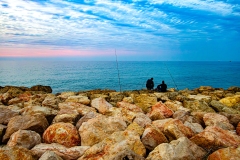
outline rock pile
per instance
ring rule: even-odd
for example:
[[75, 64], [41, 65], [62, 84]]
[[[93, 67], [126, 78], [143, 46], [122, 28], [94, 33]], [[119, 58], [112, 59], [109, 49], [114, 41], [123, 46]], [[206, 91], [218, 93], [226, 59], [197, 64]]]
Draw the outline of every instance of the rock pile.
[[20, 159], [33, 160], [37, 159], [44, 160], [54, 159], [59, 160], [122, 160], [126, 159], [137, 160], [193, 160], [202, 159], [215, 160], [240, 159], [240, 87], [231, 87], [226, 90], [219, 88], [213, 88], [209, 86], [202, 86], [196, 89], [192, 90], [187, 89], [178, 91], [173, 90], [163, 93], [145, 90], [141, 90], [118, 92], [111, 90], [95, 90], [75, 92], [65, 92], [56, 94], [52, 94], [51, 87], [38, 85], [30, 88], [24, 87], [16, 87], [12, 86], [0, 87], [0, 159], [8, 160], [12, 159], [16, 160]]

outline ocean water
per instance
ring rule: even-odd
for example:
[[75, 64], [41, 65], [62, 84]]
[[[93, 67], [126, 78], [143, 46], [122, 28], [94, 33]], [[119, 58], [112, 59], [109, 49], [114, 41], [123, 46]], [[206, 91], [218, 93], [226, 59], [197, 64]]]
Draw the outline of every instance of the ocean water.
[[211, 86], [215, 88], [222, 88], [226, 89], [232, 86], [236, 86], [240, 87], [240, 62], [224, 62], [220, 61], [208, 62], [160, 61], [118, 61], [120, 62], [112, 61], [100, 61], [98, 62], [94, 61], [90, 62], [84, 61], [18, 61], [2, 60], [0, 63], [0, 86], [12, 85], [13, 86], [23, 86], [30, 87], [34, 85], [47, 85], [52, 87], [54, 93], [69, 91], [79, 91], [97, 89], [111, 89], [119, 91], [130, 90], [137, 90], [145, 88], [146, 80], [152, 77], [154, 78], [155, 88], [164, 80], [168, 87], [168, 88], [189, 89], [194, 89], [203, 86]]

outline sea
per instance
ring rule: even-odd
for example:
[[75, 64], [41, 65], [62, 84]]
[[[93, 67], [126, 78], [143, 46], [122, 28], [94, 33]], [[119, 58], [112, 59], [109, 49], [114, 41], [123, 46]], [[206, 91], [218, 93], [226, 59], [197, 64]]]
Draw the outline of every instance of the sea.
[[240, 87], [240, 61], [55, 61], [21, 60], [0, 60], [0, 86], [21, 86], [30, 87], [36, 85], [40, 85], [51, 86], [53, 93], [58, 93], [68, 91], [72, 91], [76, 92], [81, 91], [86, 91], [96, 89], [109, 89], [118, 91], [137, 90], [145, 89], [146, 81], [150, 78], [154, 79], [155, 88], [164, 80], [168, 87], [169, 88], [174, 88], [180, 90], [187, 89], [191, 90], [203, 86], [210, 86], [216, 88], [221, 88], [226, 89], [232, 86]]

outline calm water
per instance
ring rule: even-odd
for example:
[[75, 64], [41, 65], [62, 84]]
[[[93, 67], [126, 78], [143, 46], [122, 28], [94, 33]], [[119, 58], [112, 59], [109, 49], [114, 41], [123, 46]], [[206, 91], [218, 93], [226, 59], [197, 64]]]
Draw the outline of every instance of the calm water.
[[[122, 90], [132, 90], [145, 88], [145, 83], [147, 79], [152, 77], [154, 78], [155, 88], [163, 79], [167, 84], [169, 88], [174, 88], [183, 89], [187, 88], [192, 89], [197, 88], [200, 86], [211, 86], [217, 88], [222, 88], [226, 89], [231, 86], [240, 86], [240, 62], [164, 62], [160, 61], [152, 62], [136, 62], [122, 61], [118, 62], [118, 70], [116, 61], [99, 62], [73, 61], [0, 61], [0, 86], [12, 85], [15, 86], [23, 86], [30, 87], [38, 84], [51, 86], [54, 93], [66, 91], [75, 91], [97, 89], [113, 89], [118, 91]], [[120, 83], [122, 85], [119, 85], [118, 71], [119, 71]]]

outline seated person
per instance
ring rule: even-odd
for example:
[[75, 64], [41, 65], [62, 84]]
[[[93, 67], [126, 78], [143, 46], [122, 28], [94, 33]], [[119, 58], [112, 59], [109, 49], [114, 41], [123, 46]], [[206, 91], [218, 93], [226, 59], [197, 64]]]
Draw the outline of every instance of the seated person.
[[146, 83], [146, 87], [148, 90], [152, 90], [154, 87], [154, 85], [153, 78], [149, 79], [148, 79]]
[[164, 81], [161, 82], [163, 83], [157, 86], [157, 91], [162, 92], [166, 92], [167, 88], [167, 86]]

